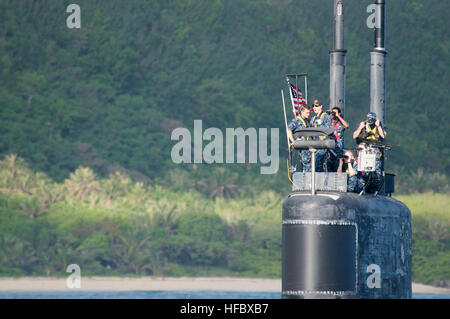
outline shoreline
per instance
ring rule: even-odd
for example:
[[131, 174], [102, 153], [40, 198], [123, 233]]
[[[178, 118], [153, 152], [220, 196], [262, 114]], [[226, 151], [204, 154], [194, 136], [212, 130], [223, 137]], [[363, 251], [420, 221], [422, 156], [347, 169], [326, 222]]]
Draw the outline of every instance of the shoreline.
[[[232, 291], [251, 291], [272, 292], [281, 291], [281, 279], [275, 279], [248, 278], [230, 277], [152, 277], [81, 277], [81, 287], [71, 289], [67, 287], [66, 278], [38, 277], [0, 278], [0, 291], [64, 291], [68, 290], [91, 291], [137, 291], [141, 290], [154, 291], [168, 291], [172, 290], [176, 291], [199, 290]], [[412, 283], [412, 293], [450, 294], [450, 289], [416, 283]]]

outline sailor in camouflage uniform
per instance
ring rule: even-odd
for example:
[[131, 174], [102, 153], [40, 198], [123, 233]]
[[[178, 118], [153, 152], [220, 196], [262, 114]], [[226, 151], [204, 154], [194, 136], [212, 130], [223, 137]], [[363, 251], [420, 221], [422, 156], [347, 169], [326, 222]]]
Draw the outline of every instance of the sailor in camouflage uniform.
[[330, 150], [330, 159], [328, 162], [328, 172], [336, 172], [339, 165], [339, 160], [344, 154], [344, 132], [349, 126], [347, 122], [343, 118], [341, 115], [341, 109], [338, 107], [333, 107], [331, 111], [331, 115], [332, 119], [331, 126], [334, 131], [334, 135], [336, 142], [335, 150]]
[[[361, 134], [363, 139], [378, 141], [382, 141], [386, 136], [386, 131], [381, 122], [376, 118], [376, 114], [373, 112], [368, 112], [366, 121], [361, 122], [357, 130], [353, 134], [353, 138], [357, 139]], [[383, 162], [382, 153], [380, 149], [367, 143], [361, 143], [359, 147], [370, 147], [374, 149], [376, 153], [375, 172], [363, 172], [363, 176], [365, 183], [365, 191], [369, 193], [375, 193], [381, 188], [383, 180], [383, 174], [382, 176], [383, 166]]]
[[339, 164], [337, 170], [338, 174], [344, 171], [347, 173], [348, 177], [347, 192], [353, 192], [358, 193], [362, 191], [364, 186], [364, 180], [362, 176], [362, 173], [357, 171], [357, 163], [353, 154], [353, 152], [348, 150], [343, 154], [344, 156], [339, 158]]
[[[300, 111], [300, 116], [295, 117], [288, 126], [288, 137], [293, 144], [295, 140], [293, 134], [300, 129], [310, 127], [308, 119], [310, 114], [310, 109], [309, 105], [304, 104]], [[311, 172], [311, 154], [309, 150], [301, 150], [299, 152], [303, 169], [303, 172]], [[302, 137], [307, 139], [310, 137]]]
[[[327, 127], [331, 128], [331, 122], [332, 120], [330, 115], [323, 111], [323, 103], [319, 100], [314, 100], [313, 107], [314, 112], [310, 117], [310, 123], [312, 127]], [[329, 152], [325, 149], [320, 149], [316, 151], [315, 160], [315, 167], [317, 172], [321, 172], [325, 171], [325, 167], [326, 158], [329, 158]], [[317, 137], [320, 138], [326, 138], [324, 137]]]

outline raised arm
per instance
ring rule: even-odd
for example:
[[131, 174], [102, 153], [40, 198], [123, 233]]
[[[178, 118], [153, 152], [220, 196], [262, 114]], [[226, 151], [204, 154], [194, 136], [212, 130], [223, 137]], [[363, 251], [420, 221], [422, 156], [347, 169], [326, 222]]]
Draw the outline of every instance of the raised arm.
[[340, 115], [337, 115], [338, 118], [346, 129], [350, 128], [349, 127], [348, 122], [343, 119]]
[[382, 127], [380, 121], [378, 120], [376, 120], [375, 123], [377, 130], [378, 133], [380, 137], [384, 139], [386, 137], [386, 133]]
[[357, 175], [357, 171], [354, 169], [352, 164], [350, 163], [348, 163], [348, 169], [350, 178], [352, 176], [353, 176]]
[[356, 139], [357, 139], [361, 132], [361, 131], [364, 127], [364, 122], [361, 122], [358, 128], [358, 129], [353, 132], [353, 138]]
[[342, 173], [343, 159], [341, 156], [339, 159], [339, 164], [337, 169], [337, 173]]

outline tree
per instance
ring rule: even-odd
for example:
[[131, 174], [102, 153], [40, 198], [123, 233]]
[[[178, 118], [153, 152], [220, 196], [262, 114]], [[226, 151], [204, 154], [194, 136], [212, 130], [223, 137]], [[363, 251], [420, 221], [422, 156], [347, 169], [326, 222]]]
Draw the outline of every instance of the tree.
[[83, 199], [87, 197], [91, 194], [100, 190], [100, 185], [96, 178], [95, 174], [93, 172], [90, 168], [83, 167], [79, 167], [75, 172], [70, 174], [70, 178], [65, 180], [64, 183], [67, 187], [67, 191], [78, 200]]
[[239, 187], [237, 183], [238, 176], [235, 172], [228, 171], [223, 167], [219, 167], [214, 169], [211, 175], [208, 175], [201, 180], [196, 182], [195, 188], [201, 192], [207, 195], [212, 198], [221, 197], [226, 198], [230, 198], [234, 197], [239, 194]]

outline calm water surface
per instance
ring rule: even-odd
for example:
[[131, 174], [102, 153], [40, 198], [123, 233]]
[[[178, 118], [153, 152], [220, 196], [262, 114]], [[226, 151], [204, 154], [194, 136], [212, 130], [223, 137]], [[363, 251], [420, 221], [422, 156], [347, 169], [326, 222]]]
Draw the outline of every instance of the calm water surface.
[[[259, 292], [237, 291], [151, 291], [84, 291], [7, 291], [0, 291], [0, 299], [281, 299], [280, 292]], [[413, 299], [450, 299], [450, 294], [413, 294]]]

